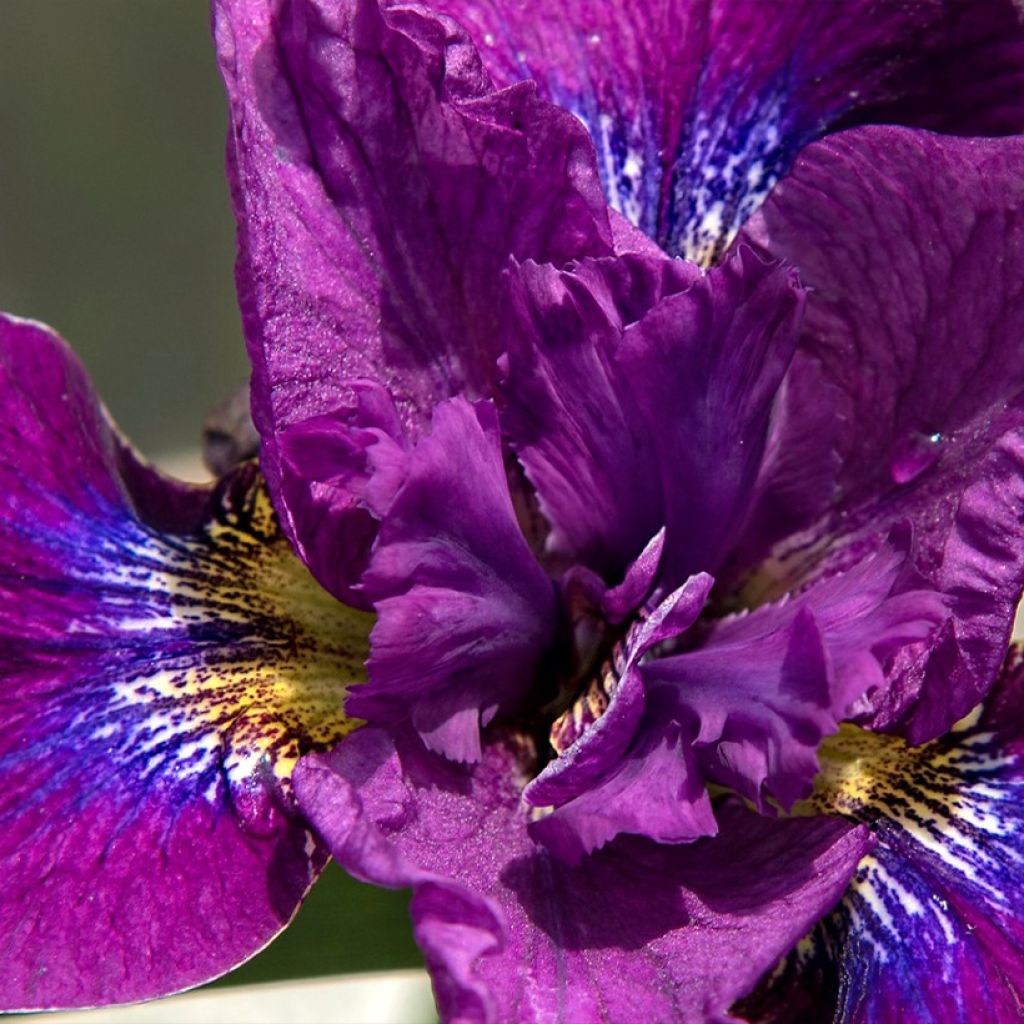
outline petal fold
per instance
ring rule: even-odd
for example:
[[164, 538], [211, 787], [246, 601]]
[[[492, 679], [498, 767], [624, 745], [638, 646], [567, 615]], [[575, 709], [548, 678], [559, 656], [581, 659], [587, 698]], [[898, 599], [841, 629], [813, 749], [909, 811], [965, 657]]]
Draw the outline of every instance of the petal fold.
[[176, 484], [145, 465], [121, 441], [95, 398], [82, 367], [61, 340], [42, 326], [4, 316], [0, 320], [0, 887], [0, 1005], [9, 1009], [68, 1007], [143, 1000], [197, 984], [230, 969], [263, 947], [289, 920], [325, 861], [325, 854], [295, 814], [290, 787], [291, 768], [302, 753], [329, 746], [355, 726], [342, 710], [345, 689], [363, 676], [370, 616], [344, 608], [318, 587], [282, 535], [256, 467], [245, 465], [212, 489]]
[[[572, 869], [529, 841], [519, 795], [532, 755], [522, 740], [493, 738], [472, 770], [448, 764], [400, 741], [398, 754], [379, 730], [365, 729], [355, 733], [330, 754], [305, 758], [295, 773], [299, 803], [343, 866], [373, 882], [414, 886], [413, 921], [431, 969], [442, 1018], [449, 1021], [524, 1024], [540, 1019], [680, 1021], [689, 1024], [726, 1019], [728, 1007], [796, 938], [804, 925], [835, 904], [859, 858], [871, 847], [865, 831], [828, 818], [771, 821], [730, 803], [720, 809], [721, 835], [692, 847], [661, 847], [642, 840], [616, 843]], [[423, 899], [428, 885], [436, 898]]]

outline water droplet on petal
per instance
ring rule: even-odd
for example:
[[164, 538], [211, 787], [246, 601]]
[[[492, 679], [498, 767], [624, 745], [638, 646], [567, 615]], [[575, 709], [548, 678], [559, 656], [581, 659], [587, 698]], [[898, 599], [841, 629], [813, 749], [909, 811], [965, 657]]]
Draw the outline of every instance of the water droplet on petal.
[[904, 485], [915, 480], [935, 464], [941, 454], [942, 436], [939, 432], [928, 434], [920, 432], [914, 432], [897, 444], [890, 463], [890, 474], [895, 484]]

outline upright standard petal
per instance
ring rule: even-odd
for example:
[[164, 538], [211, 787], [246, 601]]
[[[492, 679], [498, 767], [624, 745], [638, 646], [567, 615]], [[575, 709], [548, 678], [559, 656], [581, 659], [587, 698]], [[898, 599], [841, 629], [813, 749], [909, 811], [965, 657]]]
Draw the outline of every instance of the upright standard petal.
[[470, 29], [490, 72], [502, 83], [534, 78], [544, 95], [577, 114], [592, 133], [608, 201], [669, 252], [712, 263], [785, 172], [802, 147], [837, 126], [882, 120], [972, 134], [1013, 134], [1024, 128], [1024, 29], [1014, 0], [923, 0], [914, 3], [868, 0], [822, 3], [818, 0], [626, 0], [622, 2], [491, 0], [434, 0], [431, 6], [452, 14]]
[[698, 571], [716, 572], [745, 522], [768, 437], [771, 411], [796, 343], [803, 296], [790, 273], [743, 250], [703, 277], [684, 262], [640, 256], [587, 262], [562, 273], [551, 267], [522, 266], [513, 275], [504, 425], [553, 527], [550, 543], [558, 552], [618, 579], [654, 533], [666, 527], [662, 574], [670, 590]]
[[565, 272], [551, 265], [523, 264], [509, 271], [510, 314], [505, 325], [506, 355], [502, 423], [537, 494], [541, 510], [552, 528], [546, 544], [550, 552], [583, 564], [615, 581], [664, 524], [662, 489], [657, 457], [619, 361], [623, 330], [668, 296], [696, 286], [700, 273], [692, 265], [659, 257], [626, 255], [618, 258], [586, 261]]
[[379, 723], [409, 720], [430, 748], [459, 760], [477, 760], [480, 755], [480, 728], [501, 712], [517, 710], [533, 687], [538, 666], [551, 645], [560, 619], [554, 586], [536, 560], [518, 526], [506, 480], [497, 417], [490, 403], [473, 404], [454, 398], [435, 409], [431, 431], [409, 455], [407, 476], [386, 514], [363, 587], [379, 615], [371, 637], [370, 682], [353, 691], [349, 705], [353, 713]]
[[75, 357], [55, 335], [37, 324], [0, 317], [0, 959], [0, 1005], [9, 1009], [66, 1007], [141, 1000], [188, 987], [225, 972], [261, 948], [288, 922], [326, 858], [295, 813], [290, 793], [290, 770], [301, 753], [331, 745], [354, 726], [341, 710], [345, 688], [362, 676], [370, 616], [341, 607], [317, 586], [283, 538], [255, 466], [244, 466], [213, 490], [175, 484], [140, 463], [115, 434]]
[[263, 440], [263, 465], [284, 528], [314, 572], [331, 591], [345, 592], [334, 567], [317, 556], [325, 535], [338, 526], [328, 517], [307, 518], [285, 489], [294, 469], [282, 459], [280, 434], [350, 405], [346, 382], [369, 377], [393, 391], [406, 424], [415, 429], [429, 421], [432, 405], [458, 392], [485, 398], [495, 370], [500, 274], [510, 256], [555, 262], [611, 251], [607, 217], [586, 132], [570, 114], [540, 100], [529, 83], [495, 92], [468, 39], [450, 22], [413, 7], [382, 11], [376, 0], [216, 0], [214, 29], [230, 103], [229, 167], [239, 232], [238, 277], [245, 331], [253, 366], [253, 414]]
[[809, 810], [844, 814], [871, 827], [878, 845], [862, 863], [841, 905], [816, 928], [742, 1010], [751, 1020], [787, 1022], [802, 1014], [801, 1019], [829, 1019], [841, 1024], [894, 1024], [911, 1020], [920, 1024], [1012, 1024], [1020, 1020], [1024, 1001], [1024, 881], [1024, 664], [1019, 650], [1013, 650], [1000, 681], [987, 702], [940, 740], [914, 749], [899, 738], [873, 734], [848, 726], [822, 749], [823, 772]]
[[818, 361], [829, 394], [791, 417], [790, 432], [805, 449], [824, 400], [835, 405], [838, 429], [830, 440], [841, 460], [831, 512], [804, 535], [793, 540], [751, 586], [750, 593], [788, 590], [809, 576], [850, 564], [878, 545], [892, 524], [907, 521], [913, 526], [916, 567], [926, 582], [946, 597], [953, 619], [935, 641], [893, 667], [892, 681], [866, 720], [877, 727], [899, 727], [914, 743], [939, 736], [974, 706], [992, 683], [1002, 658], [1024, 577], [1024, 368], [1019, 357], [1024, 328], [1024, 291], [1019, 280], [1024, 250], [1024, 140], [958, 140], [905, 129], [877, 127], [854, 130], [810, 147], [758, 217], [748, 236], [797, 267], [810, 295], [800, 345], [802, 354]]
[[295, 773], [298, 802], [338, 860], [349, 870], [377, 884], [414, 886], [413, 922], [431, 969], [443, 1020], [523, 1024], [541, 1019], [675, 1021], [692, 1024], [725, 1019], [729, 1007], [818, 916], [832, 908], [870, 843], [865, 831], [828, 818], [779, 821], [756, 816], [731, 801], [719, 808], [721, 835], [689, 847], [662, 847], [644, 840], [619, 841], [572, 869], [529, 840], [519, 792], [533, 760], [525, 740], [492, 738], [474, 769], [438, 764], [435, 758], [402, 741], [400, 757], [385, 734], [369, 728], [353, 735], [329, 755], [305, 758]]

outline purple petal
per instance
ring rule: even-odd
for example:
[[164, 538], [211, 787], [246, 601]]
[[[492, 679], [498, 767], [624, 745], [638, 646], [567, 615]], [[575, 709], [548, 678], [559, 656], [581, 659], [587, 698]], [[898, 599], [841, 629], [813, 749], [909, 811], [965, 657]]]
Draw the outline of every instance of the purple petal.
[[[618, 842], [573, 868], [554, 860], [528, 838], [519, 792], [530, 761], [523, 746], [513, 741], [489, 743], [481, 763], [470, 772], [454, 769], [410, 748], [388, 756], [388, 740], [374, 729], [360, 730], [328, 756], [306, 758], [295, 773], [298, 801], [342, 865], [359, 876], [381, 884], [414, 886], [413, 921], [431, 967], [443, 1020], [531, 1023], [539, 1019], [677, 1020], [686, 1024], [724, 1018], [730, 1005], [840, 896], [855, 866], [869, 847], [865, 833], [828, 818], [772, 821], [728, 803], [720, 809], [721, 835], [690, 847], [660, 847], [645, 841]], [[494, 907], [503, 926], [495, 936]]]
[[1012, 0], [959, 3], [934, 0], [911, 4], [850, 0], [836, 4], [794, 0], [785, 3], [750, 0], [631, 0], [599, 5], [580, 0], [539, 4], [510, 0], [438, 0], [433, 6], [452, 14], [471, 30], [489, 70], [501, 84], [534, 77], [543, 95], [577, 114], [591, 131], [608, 201], [671, 253], [711, 263], [788, 168], [801, 147], [837, 125], [891, 121], [971, 134], [1016, 133], [1024, 126], [1024, 30]]
[[469, 41], [450, 22], [412, 8], [382, 11], [375, 0], [216, 0], [215, 31], [232, 114], [229, 163], [239, 234], [238, 278], [246, 336], [253, 365], [253, 415], [263, 440], [263, 465], [283, 523], [302, 556], [328, 588], [344, 594], [344, 586], [307, 532], [322, 533], [306, 521], [291, 468], [280, 453], [278, 435], [312, 418], [331, 415], [348, 404], [347, 380], [368, 377], [394, 393], [407, 426], [424, 425], [434, 404], [460, 391], [483, 397], [493, 381], [499, 320], [500, 274], [510, 256], [555, 262], [610, 252], [610, 235], [589, 141], [583, 128], [567, 113], [540, 101], [528, 84], [495, 93]]
[[1019, 652], [1012, 652], [1003, 677], [985, 707], [940, 740], [915, 749], [899, 739], [848, 728], [823, 748], [824, 773], [813, 802], [816, 810], [839, 811], [870, 826], [879, 841], [874, 853], [863, 862], [843, 902], [742, 1013], [756, 1021], [834, 1020], [839, 1024], [969, 1024], [976, 1021], [1011, 1024], [1020, 1020], [1024, 979], [1024, 888], [1020, 869], [1024, 859], [1024, 672]]
[[300, 553], [306, 562], [318, 568], [329, 588], [349, 604], [361, 606], [366, 601], [358, 586], [367, 565], [380, 520], [389, 507], [407, 472], [407, 437], [390, 392], [370, 381], [349, 381], [352, 403], [324, 416], [311, 417], [281, 432], [276, 439], [282, 470], [280, 500], [304, 529]]
[[662, 571], [670, 586], [699, 571], [716, 572], [729, 552], [749, 512], [750, 498], [765, 452], [772, 409], [795, 346], [804, 297], [791, 273], [764, 263], [744, 248], [706, 275], [688, 291], [668, 298], [624, 331], [620, 361], [657, 458], [663, 492], [666, 541]]
[[288, 785], [292, 764], [303, 752], [331, 744], [354, 726], [341, 711], [347, 681], [361, 678], [370, 617], [339, 606], [314, 583], [281, 534], [255, 466], [244, 466], [214, 489], [175, 484], [139, 462], [118, 437], [95, 397], [82, 367], [60, 339], [39, 325], [3, 316], [0, 327], [0, 650], [4, 690], [0, 714], [0, 1004], [7, 1009], [70, 1007], [147, 999], [199, 983], [228, 970], [263, 947], [288, 922], [326, 858], [294, 813]]
[[788, 809], [796, 799], [809, 794], [818, 766], [816, 751], [823, 737], [836, 731], [863, 695], [884, 685], [883, 665], [902, 647], [932, 635], [946, 616], [941, 601], [930, 591], [900, 591], [904, 556], [891, 552], [870, 557], [848, 571], [818, 583], [797, 597], [711, 626], [709, 634], [696, 650], [651, 661], [640, 670], [647, 688], [651, 728], [662, 728], [665, 721], [675, 720], [687, 725], [706, 779], [731, 787], [760, 806], [765, 792]]
[[365, 581], [365, 591], [379, 614], [372, 636], [369, 683], [354, 691], [348, 704], [352, 713], [378, 723], [410, 719], [429, 747], [461, 761], [479, 758], [479, 728], [498, 713], [514, 710], [529, 690], [540, 661], [553, 639], [558, 617], [555, 588], [531, 553], [516, 521], [506, 481], [496, 414], [490, 404], [454, 399], [436, 408], [432, 430], [409, 455], [408, 476], [386, 515]]
[[[594, 693], [586, 692], [552, 728], [552, 743], [559, 754], [526, 789], [523, 797], [533, 806], [556, 810], [535, 822], [533, 834], [563, 859], [573, 862], [621, 833], [643, 834], [662, 842], [677, 842], [716, 832], [705, 784], [693, 769], [688, 748], [680, 746], [678, 730], [654, 737], [642, 752], [634, 751], [626, 764], [621, 763], [644, 717], [646, 698], [639, 664], [655, 645], [689, 630], [703, 609], [714, 580], [704, 573], [690, 580], [632, 626], [601, 678], [590, 687], [599, 691], [598, 714], [592, 712]], [[649, 771], [647, 792], [640, 792], [644, 784], [643, 765]]]
[[525, 801], [538, 807], [563, 803], [582, 794], [625, 754], [643, 715], [644, 695], [639, 668], [642, 659], [656, 644], [684, 633], [693, 625], [708, 599], [714, 581], [706, 572], [691, 578], [652, 611], [638, 618], [603, 670], [603, 677], [594, 681], [608, 707], [596, 715], [589, 713], [591, 693], [585, 693], [551, 730], [555, 748], [559, 755], [526, 788]]
[[[899, 727], [914, 743], [939, 735], [976, 703], [995, 679], [1024, 577], [1024, 374], [1019, 354], [1024, 328], [1024, 299], [1017, 273], [1024, 241], [1024, 142], [1020, 140], [962, 140], [891, 128], [864, 128], [810, 147], [750, 230], [763, 246], [796, 265], [811, 295], [800, 348], [818, 362], [840, 425], [833, 442], [842, 460], [832, 512], [784, 559], [782, 589], [810, 574], [848, 564], [876, 547], [894, 522], [909, 521], [914, 529], [916, 567], [929, 585], [946, 595], [954, 621], [912, 664], [896, 666], [893, 685], [872, 720], [877, 727]], [[789, 429], [804, 449], [821, 415], [820, 403], [808, 403], [804, 417], [794, 416]], [[823, 554], [821, 536], [834, 538]]]
[[835, 495], [835, 483], [840, 461], [835, 445], [842, 425], [835, 412], [839, 396], [827, 381], [817, 360], [798, 352], [792, 362], [780, 389], [773, 410], [765, 452], [749, 504], [749, 512], [740, 537], [730, 555], [730, 566], [743, 570], [764, 561], [775, 544], [809, 527], [826, 514]]
[[616, 579], [663, 525], [667, 530], [661, 570], [670, 589], [697, 571], [716, 571], [742, 528], [765, 448], [773, 402], [794, 347], [802, 297], [790, 274], [743, 251], [702, 278], [683, 262], [634, 257], [584, 263], [568, 273], [531, 265], [519, 267], [513, 279], [514, 320], [509, 332], [506, 427], [553, 527], [550, 546]]
[[[904, 555], [892, 552], [867, 559], [852, 570], [819, 583], [798, 597], [712, 624], [701, 639], [689, 640], [695, 649], [640, 661], [646, 647], [640, 644], [625, 662], [603, 687], [610, 700], [606, 711], [526, 789], [525, 799], [548, 812], [531, 826], [533, 835], [561, 858], [573, 861], [622, 832], [645, 835], [660, 842], [687, 842], [715, 831], [707, 789], [709, 782], [728, 787], [765, 810], [767, 798], [787, 809], [798, 799], [809, 795], [818, 769], [817, 749], [824, 737], [835, 732], [865, 693], [884, 685], [883, 665], [900, 649], [930, 635], [946, 617], [941, 602], [933, 592], [901, 590]], [[690, 599], [690, 620], [679, 619], [673, 633], [656, 628], [651, 637], [655, 643], [690, 628], [707, 594], [707, 585]]]

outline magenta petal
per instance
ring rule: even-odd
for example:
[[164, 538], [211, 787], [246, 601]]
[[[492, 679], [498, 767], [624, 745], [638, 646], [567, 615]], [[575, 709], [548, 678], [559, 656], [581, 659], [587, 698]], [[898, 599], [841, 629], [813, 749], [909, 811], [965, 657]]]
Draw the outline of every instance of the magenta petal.
[[381, 10], [376, 0], [216, 0], [214, 29], [231, 108], [230, 169], [239, 234], [238, 279], [246, 337], [253, 366], [253, 415], [263, 441], [263, 467], [285, 527], [319, 578], [331, 583], [331, 565], [321, 565], [304, 514], [286, 483], [294, 471], [279, 452], [279, 432], [347, 405], [347, 380], [368, 377], [392, 390], [407, 425], [423, 425], [433, 404], [463, 390], [482, 398], [493, 379], [499, 321], [500, 275], [510, 256], [555, 261], [611, 251], [606, 215], [587, 134], [571, 115], [539, 100], [528, 84], [496, 93], [467, 39], [449, 22], [414, 9]]
[[976, 1024], [1015, 1024], [1020, 1020], [1024, 982], [1024, 888], [1020, 868], [1024, 858], [1024, 669], [1019, 651], [1012, 651], [1004, 674], [984, 708], [939, 741], [914, 749], [898, 739], [848, 729], [823, 748], [824, 773], [814, 800], [817, 808], [839, 809], [872, 828], [878, 841], [872, 856], [861, 865], [844, 900], [741, 1012], [752, 1021], [832, 1020], [840, 1024]]
[[498, 713], [516, 709], [530, 688], [538, 665], [554, 637], [558, 616], [555, 590], [521, 534], [508, 491], [495, 412], [490, 404], [454, 399], [436, 408], [432, 429], [409, 456], [408, 476], [385, 517], [364, 586], [379, 616], [372, 635], [369, 683], [353, 691], [348, 706], [351, 713], [378, 723], [410, 719], [429, 747], [459, 760], [479, 758], [479, 729]]
[[[953, 618], [950, 627], [911, 664], [897, 665], [886, 703], [876, 706], [875, 726], [902, 729], [915, 743], [939, 735], [978, 702], [994, 678], [1004, 652], [1024, 574], [1024, 370], [1019, 356], [1024, 327], [1024, 306], [1018, 272], [1024, 240], [1024, 140], [963, 140], [892, 128], [864, 128], [809, 147], [750, 231], [772, 254], [795, 263], [810, 295], [801, 352], [818, 360], [840, 426], [833, 442], [842, 461], [831, 515], [815, 527], [811, 541], [834, 537], [824, 554], [806, 546], [792, 555], [791, 571], [813, 574], [842, 566], [874, 549], [893, 523], [908, 520], [914, 528], [916, 566], [926, 582], [947, 597]], [[811, 401], [790, 423], [793, 437], [814, 436], [822, 405]]]
[[970, 134], [1014, 134], [1024, 127], [1024, 30], [1013, 0], [892, 2], [796, 0], [627, 0], [599, 5], [582, 0], [526, 3], [522, 0], [436, 0], [432, 6], [453, 15], [471, 31], [488, 68], [500, 83], [533, 77], [544, 95], [575, 113], [590, 129], [609, 202], [670, 252], [710, 263], [784, 173], [802, 147], [838, 125], [890, 121]]
[[8, 1009], [71, 1007], [147, 999], [198, 984], [232, 968], [264, 946], [289, 921], [326, 857], [294, 813], [287, 786], [291, 764], [301, 752], [332, 743], [351, 728], [340, 707], [347, 682], [359, 677], [366, 644], [367, 616], [344, 609], [318, 588], [282, 536], [255, 466], [244, 466], [213, 489], [174, 483], [141, 464], [119, 438], [96, 399], [82, 367], [61, 340], [40, 325], [0, 316], [0, 905], [0, 1007]]
[[[513, 742], [491, 742], [480, 764], [470, 771], [451, 768], [409, 748], [387, 757], [387, 740], [375, 730], [361, 730], [328, 755], [306, 759], [295, 772], [299, 803], [343, 866], [369, 881], [414, 886], [413, 921], [431, 968], [443, 1020], [532, 1024], [539, 1019], [677, 1021], [696, 1024], [725, 1017], [729, 1008], [839, 898], [858, 861], [871, 846], [865, 832], [829, 818], [776, 821], [758, 817], [731, 803], [720, 808], [721, 835], [689, 847], [660, 847], [643, 840], [620, 841], [573, 868], [556, 861], [529, 840], [519, 797], [525, 750]], [[492, 931], [495, 904], [503, 926], [497, 938]]]

